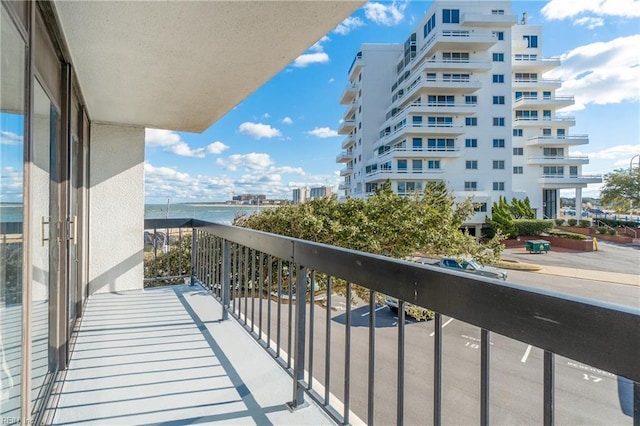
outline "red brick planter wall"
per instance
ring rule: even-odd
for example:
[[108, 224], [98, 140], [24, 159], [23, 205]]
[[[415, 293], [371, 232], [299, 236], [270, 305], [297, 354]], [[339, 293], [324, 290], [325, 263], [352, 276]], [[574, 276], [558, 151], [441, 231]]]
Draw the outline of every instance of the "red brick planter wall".
[[618, 230], [621, 235], [613, 236], [606, 234], [598, 234], [597, 229], [592, 227], [588, 228], [573, 227], [563, 226], [557, 226], [554, 228], [563, 231], [576, 233], [589, 236], [595, 237], [599, 240], [617, 242], [627, 244], [632, 244], [632, 237], [622, 235], [624, 228]]
[[587, 240], [580, 240], [551, 236], [520, 236], [519, 241], [516, 239], [509, 239], [502, 242], [508, 248], [512, 248], [525, 247], [527, 240], [544, 240], [549, 241], [551, 250], [556, 247], [566, 248], [579, 251], [593, 251], [593, 242], [591, 239]]

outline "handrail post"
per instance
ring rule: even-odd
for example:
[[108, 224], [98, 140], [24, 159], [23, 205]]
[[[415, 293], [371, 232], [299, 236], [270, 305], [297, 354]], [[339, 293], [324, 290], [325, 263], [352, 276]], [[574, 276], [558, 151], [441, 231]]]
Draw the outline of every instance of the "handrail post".
[[228, 312], [230, 304], [230, 294], [231, 260], [231, 244], [228, 239], [224, 239], [223, 242], [222, 256], [221, 278], [222, 317], [222, 320], [228, 320]]
[[192, 227], [192, 231], [191, 252], [191, 261], [190, 282], [190, 286], [194, 286], [195, 284], [196, 259], [196, 252], [197, 244], [196, 229]]
[[[293, 379], [293, 400], [287, 403], [291, 411], [307, 406], [304, 400], [304, 395], [305, 389], [303, 383], [304, 379], [306, 326], [306, 282], [308, 269], [303, 266], [297, 265], [295, 298], [296, 302], [295, 311], [296, 316], [295, 327], [295, 344], [294, 349], [295, 353]], [[310, 376], [309, 381], [314, 380]]]

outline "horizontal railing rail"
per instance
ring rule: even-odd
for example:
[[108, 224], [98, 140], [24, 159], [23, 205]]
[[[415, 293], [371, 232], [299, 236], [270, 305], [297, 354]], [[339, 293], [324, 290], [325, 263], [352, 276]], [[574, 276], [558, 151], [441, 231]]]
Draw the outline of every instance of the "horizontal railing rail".
[[[481, 418], [488, 421], [490, 364], [489, 359], [490, 335], [494, 333], [543, 349], [544, 404], [542, 408], [546, 424], [553, 424], [554, 388], [554, 356], [559, 355], [635, 381], [634, 414], [636, 424], [640, 419], [640, 338], [640, 309], [543, 290], [387, 257], [232, 226], [187, 219], [145, 221], [145, 228], [189, 227], [193, 229], [192, 273], [195, 279], [213, 291], [223, 305], [224, 317], [231, 313], [294, 377], [293, 407], [301, 406], [305, 393], [318, 402], [338, 421], [345, 424], [350, 422], [351, 304], [346, 302], [344, 344], [344, 387], [339, 412], [331, 397], [330, 356], [337, 356], [330, 351], [331, 325], [330, 315], [326, 315], [326, 356], [324, 370], [324, 395], [314, 379], [313, 320], [307, 326], [307, 310], [310, 320], [314, 318], [315, 303], [297, 303], [301, 300], [315, 300], [316, 281], [322, 278], [327, 294], [327, 312], [331, 312], [332, 283], [338, 279], [346, 281], [346, 300], [350, 302], [355, 284], [368, 290], [370, 312], [374, 312], [377, 293], [398, 299], [397, 421], [401, 425], [404, 414], [404, 305], [408, 303], [435, 311], [433, 402], [434, 424], [442, 423], [442, 317], [447, 316], [478, 327], [482, 330], [479, 344], [481, 353]], [[373, 423], [373, 386], [375, 375], [375, 315], [369, 315], [369, 343], [368, 422]], [[271, 314], [277, 315], [277, 330], [272, 329]], [[283, 331], [279, 328], [285, 316], [289, 319]], [[271, 302], [274, 298], [278, 300], [273, 309]], [[269, 299], [264, 308], [262, 299]], [[286, 339], [287, 348], [280, 347]]]

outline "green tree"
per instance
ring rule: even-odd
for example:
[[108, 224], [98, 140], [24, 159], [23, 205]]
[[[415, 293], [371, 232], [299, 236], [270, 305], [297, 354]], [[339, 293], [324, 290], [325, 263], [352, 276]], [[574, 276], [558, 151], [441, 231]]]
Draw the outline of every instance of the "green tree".
[[[145, 253], [144, 258], [144, 274], [145, 278], [154, 278], [171, 277], [183, 275], [189, 275], [191, 272], [191, 245], [192, 243], [191, 234], [186, 234], [180, 237], [168, 236], [169, 244], [165, 245], [156, 243], [156, 248]], [[167, 280], [160, 280], [149, 286], [162, 285], [185, 282], [182, 279], [171, 279]]]
[[603, 187], [600, 192], [601, 202], [604, 206], [610, 207], [620, 213], [628, 212], [633, 207], [640, 208], [640, 168], [635, 168], [630, 170], [626, 169], [617, 169], [612, 172], [605, 175]]

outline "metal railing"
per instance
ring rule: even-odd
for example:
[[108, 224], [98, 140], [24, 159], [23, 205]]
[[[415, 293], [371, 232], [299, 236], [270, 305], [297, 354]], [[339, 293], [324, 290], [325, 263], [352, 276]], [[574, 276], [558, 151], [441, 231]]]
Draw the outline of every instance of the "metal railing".
[[[433, 383], [424, 383], [420, 395], [432, 390], [433, 424], [442, 424], [444, 347], [443, 317], [447, 316], [480, 328], [480, 337], [474, 345], [480, 350], [480, 423], [489, 424], [492, 339], [502, 336], [542, 349], [543, 402], [540, 407], [545, 424], [554, 424], [555, 385], [554, 356], [566, 357], [596, 369], [633, 380], [633, 413], [635, 425], [640, 421], [640, 364], [637, 357], [640, 352], [640, 309], [616, 305], [517, 285], [439, 268], [236, 227], [189, 219], [145, 220], [145, 228], [191, 228], [192, 232], [191, 276], [210, 291], [223, 305], [223, 319], [233, 316], [293, 378], [292, 409], [302, 406], [306, 397], [316, 401], [337, 423], [348, 424], [353, 419], [351, 382], [356, 378], [367, 383], [357, 396], [359, 401], [366, 400], [366, 422], [373, 425], [376, 401], [374, 394], [377, 372], [393, 366], [376, 364], [376, 299], [380, 294], [398, 298], [396, 385], [396, 424], [403, 424], [405, 416], [405, 349], [409, 348], [407, 340], [404, 308], [408, 303], [435, 311], [433, 350], [431, 358], [433, 366]], [[368, 329], [367, 356], [354, 365], [351, 355], [354, 316], [351, 301], [356, 291], [356, 285], [367, 302], [370, 315], [365, 319]], [[341, 288], [345, 296], [343, 342], [336, 348], [332, 317], [334, 291]], [[319, 366], [314, 357], [314, 344], [324, 346], [324, 362]], [[358, 378], [352, 374], [352, 367], [364, 368], [365, 363], [367, 375]], [[335, 379], [336, 356], [343, 367], [341, 381]], [[322, 293], [326, 315], [316, 306]], [[342, 400], [336, 400], [334, 392], [340, 393]], [[315, 321], [325, 315], [324, 324]]]

